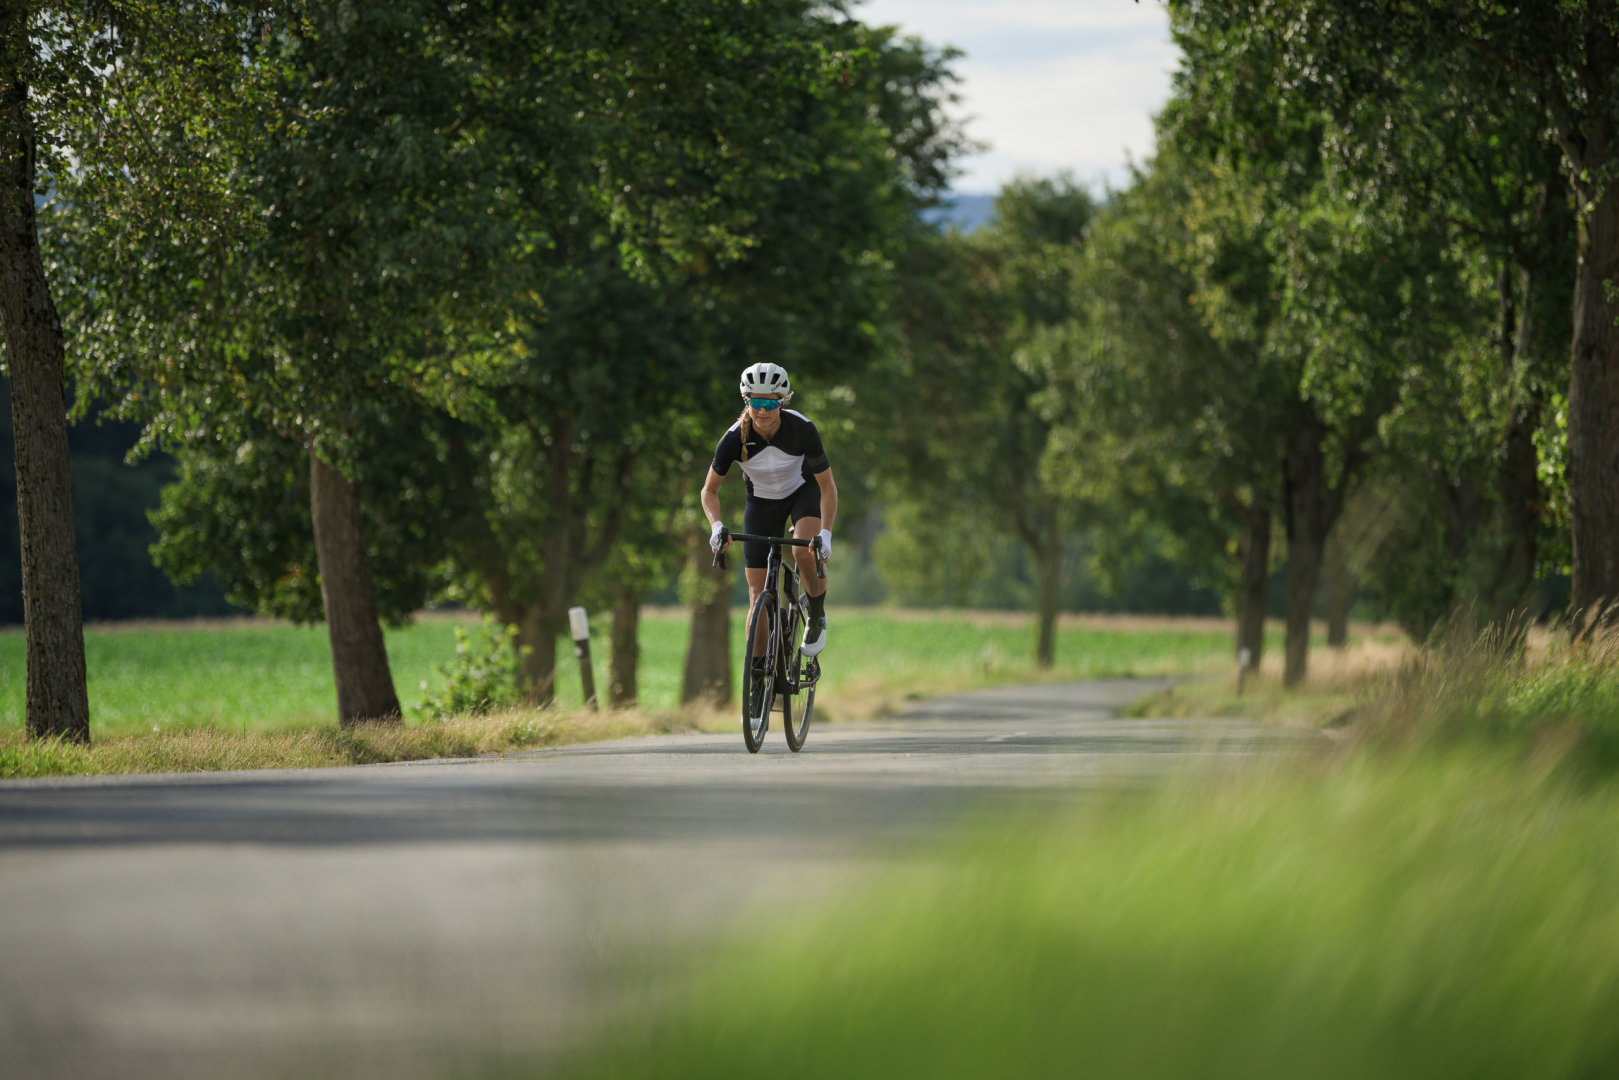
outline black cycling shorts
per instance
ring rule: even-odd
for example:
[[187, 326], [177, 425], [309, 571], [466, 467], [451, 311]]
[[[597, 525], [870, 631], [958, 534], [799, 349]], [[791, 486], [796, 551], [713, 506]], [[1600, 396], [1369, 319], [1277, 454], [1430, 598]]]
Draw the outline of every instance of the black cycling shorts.
[[[820, 518], [821, 512], [821, 490], [818, 482], [805, 482], [791, 495], [781, 499], [769, 499], [748, 495], [745, 500], [743, 533], [780, 537], [785, 534], [789, 516], [794, 524], [804, 517]], [[744, 542], [744, 565], [749, 568], [765, 569], [770, 545], [761, 542]]]

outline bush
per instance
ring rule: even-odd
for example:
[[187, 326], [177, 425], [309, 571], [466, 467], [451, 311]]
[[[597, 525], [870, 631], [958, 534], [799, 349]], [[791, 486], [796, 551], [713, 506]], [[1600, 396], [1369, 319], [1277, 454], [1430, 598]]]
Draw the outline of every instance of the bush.
[[453, 660], [434, 669], [444, 682], [435, 692], [425, 680], [419, 685], [426, 695], [419, 706], [420, 711], [433, 718], [446, 719], [457, 716], [477, 716], [512, 707], [518, 700], [518, 665], [520, 654], [515, 646], [516, 627], [503, 627], [493, 616], [485, 616], [482, 627], [471, 632], [461, 627], [456, 627], [456, 652]]

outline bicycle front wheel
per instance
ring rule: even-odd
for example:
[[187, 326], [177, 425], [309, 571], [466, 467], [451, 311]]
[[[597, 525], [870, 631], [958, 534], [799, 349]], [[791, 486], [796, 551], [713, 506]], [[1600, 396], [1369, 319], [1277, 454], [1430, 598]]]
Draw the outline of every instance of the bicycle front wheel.
[[[743, 651], [742, 696], [742, 724], [745, 743], [750, 753], [758, 753], [763, 745], [774, 697], [776, 657], [779, 646], [779, 630], [775, 595], [763, 591], [756, 600], [750, 615]], [[766, 642], [764, 655], [756, 658], [752, 652], [762, 632]]]

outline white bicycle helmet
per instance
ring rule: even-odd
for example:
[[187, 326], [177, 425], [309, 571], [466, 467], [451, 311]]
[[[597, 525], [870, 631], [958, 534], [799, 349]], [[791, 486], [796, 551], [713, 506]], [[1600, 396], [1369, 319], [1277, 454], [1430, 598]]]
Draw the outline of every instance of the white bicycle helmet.
[[760, 362], [747, 368], [741, 374], [739, 389], [743, 397], [770, 395], [779, 395], [784, 406], [792, 400], [793, 395], [788, 374], [785, 369], [773, 363]]

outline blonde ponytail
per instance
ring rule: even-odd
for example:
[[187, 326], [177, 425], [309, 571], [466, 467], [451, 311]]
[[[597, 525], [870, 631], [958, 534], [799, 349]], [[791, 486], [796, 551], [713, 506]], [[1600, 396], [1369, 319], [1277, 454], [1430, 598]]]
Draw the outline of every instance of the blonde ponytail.
[[739, 432], [741, 440], [741, 460], [745, 462], [748, 460], [748, 441], [752, 433], [751, 419], [748, 407], [745, 405], [741, 414]]

